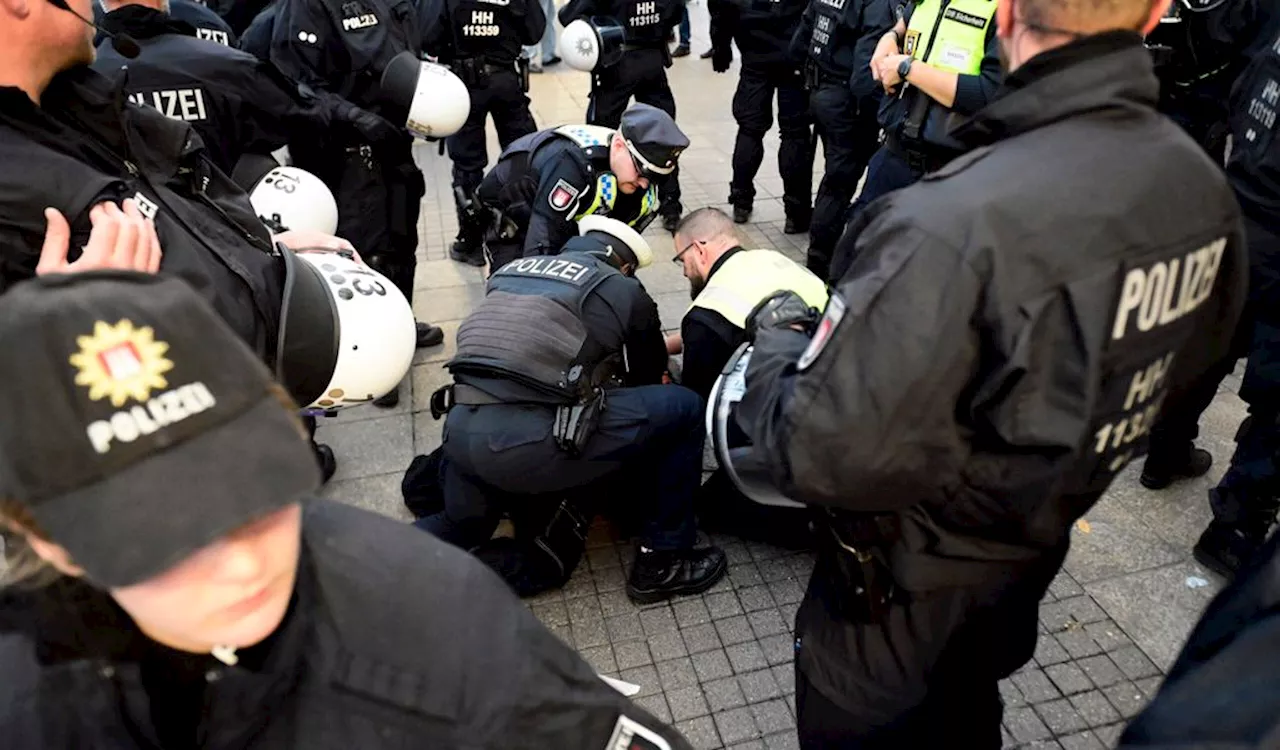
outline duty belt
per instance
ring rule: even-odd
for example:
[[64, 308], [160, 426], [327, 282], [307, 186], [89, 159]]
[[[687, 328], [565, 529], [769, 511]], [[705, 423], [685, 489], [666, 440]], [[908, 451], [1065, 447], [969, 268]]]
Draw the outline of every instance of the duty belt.
[[896, 136], [886, 134], [884, 145], [887, 150], [907, 162], [912, 169], [922, 174], [930, 173], [942, 168], [952, 160], [953, 156], [942, 156], [933, 148], [923, 144], [919, 146], [911, 144]]
[[482, 390], [466, 384], [454, 383], [442, 387], [432, 394], [429, 404], [433, 419], [438, 420], [443, 416], [455, 405], [473, 406], [502, 404], [507, 402], [490, 395]]

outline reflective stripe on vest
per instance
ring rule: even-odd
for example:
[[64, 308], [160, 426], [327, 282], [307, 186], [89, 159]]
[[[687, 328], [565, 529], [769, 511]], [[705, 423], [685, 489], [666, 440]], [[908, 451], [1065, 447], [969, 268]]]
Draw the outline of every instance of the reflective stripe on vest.
[[[595, 188], [592, 194], [592, 201], [574, 217], [575, 221], [594, 214], [609, 215], [613, 210], [618, 192], [616, 176], [611, 172], [602, 172], [597, 175]], [[595, 147], [610, 147], [615, 131], [605, 127], [588, 125], [567, 125], [555, 129], [555, 132], [568, 138], [584, 149]], [[627, 223], [633, 226], [643, 217], [656, 211], [659, 205], [656, 185], [651, 185], [642, 198], [640, 211], [637, 217]]]
[[986, 47], [986, 31], [993, 18], [997, 3], [993, 0], [923, 0], [914, 9], [904, 42], [903, 53], [943, 70], [964, 75], [979, 74]]
[[736, 252], [717, 269], [706, 286], [689, 308], [700, 307], [720, 314], [733, 325], [745, 329], [748, 314], [765, 298], [780, 290], [793, 291], [812, 307], [821, 310], [825, 308], [828, 297], [827, 288], [823, 281], [805, 268], [780, 253], [770, 250], [752, 250]]

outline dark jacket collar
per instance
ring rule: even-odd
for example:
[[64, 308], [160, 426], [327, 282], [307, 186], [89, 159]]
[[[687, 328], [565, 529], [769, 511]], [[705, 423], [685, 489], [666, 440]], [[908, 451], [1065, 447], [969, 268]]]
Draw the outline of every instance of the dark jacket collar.
[[140, 5], [126, 5], [105, 15], [100, 27], [111, 34], [124, 33], [136, 39], [147, 39], [167, 34], [177, 34], [194, 37], [196, 33], [195, 27], [185, 22], [174, 19], [169, 14]]
[[1159, 88], [1151, 58], [1136, 32], [1116, 31], [1086, 37], [1038, 55], [1007, 76], [1004, 85], [990, 104], [954, 129], [951, 134], [970, 148], [982, 146], [1091, 111], [1137, 108], [1152, 109], [1157, 103]]

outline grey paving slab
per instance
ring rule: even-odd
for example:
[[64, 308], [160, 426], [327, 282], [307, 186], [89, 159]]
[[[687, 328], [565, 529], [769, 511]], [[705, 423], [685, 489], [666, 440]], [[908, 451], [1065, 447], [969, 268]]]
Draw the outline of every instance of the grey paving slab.
[[335, 479], [325, 486], [321, 493], [325, 498], [365, 509], [407, 522], [413, 521], [413, 516], [403, 504], [400, 487], [404, 475], [398, 471], [394, 473], [345, 479]]
[[1177, 562], [1185, 557], [1185, 553], [1160, 539], [1143, 521], [1126, 510], [1110, 496], [1105, 496], [1084, 518], [1085, 526], [1078, 524], [1071, 534], [1071, 549], [1065, 564], [1066, 570], [1078, 581], [1084, 584], [1139, 570], [1151, 569]]
[[[413, 456], [413, 418], [409, 413], [347, 422], [320, 421], [316, 439], [331, 446], [335, 452], [338, 462], [334, 481], [376, 476], [397, 472], [403, 474]], [[366, 406], [357, 408], [373, 409], [377, 407]]]
[[1135, 573], [1086, 585], [1087, 590], [1125, 631], [1160, 667], [1167, 669], [1172, 663], [1200, 613], [1211, 599], [1214, 593], [1213, 576], [1195, 563], [1182, 563], [1177, 565]]

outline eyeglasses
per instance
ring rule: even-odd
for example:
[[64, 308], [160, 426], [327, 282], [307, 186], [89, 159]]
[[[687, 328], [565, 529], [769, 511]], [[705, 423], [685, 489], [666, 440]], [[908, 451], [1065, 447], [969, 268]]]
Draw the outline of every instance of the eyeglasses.
[[682, 257], [692, 248], [696, 245], [701, 245], [705, 244], [705, 241], [699, 240], [695, 240], [686, 246], [672, 258], [673, 262], [677, 264], [682, 264]]

